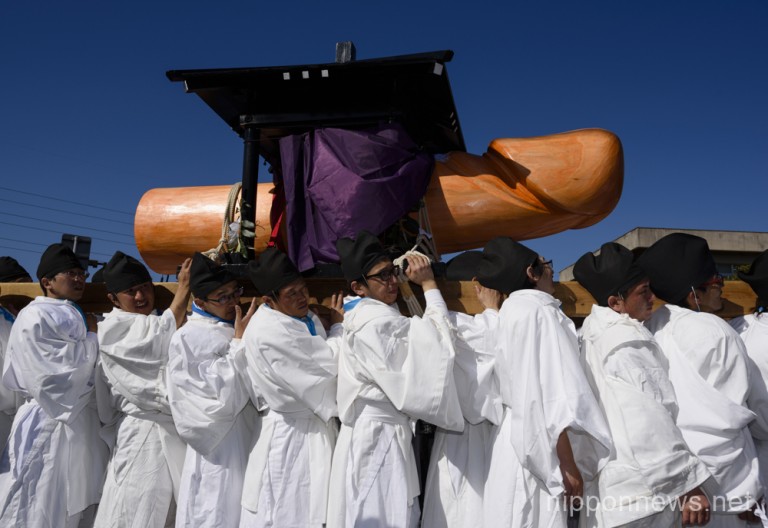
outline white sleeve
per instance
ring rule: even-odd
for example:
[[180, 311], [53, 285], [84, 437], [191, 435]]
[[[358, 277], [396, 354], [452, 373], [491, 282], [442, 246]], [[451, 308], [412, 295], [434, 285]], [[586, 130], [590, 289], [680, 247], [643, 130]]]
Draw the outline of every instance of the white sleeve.
[[311, 335], [302, 324], [299, 332], [292, 325], [271, 319], [263, 321], [259, 319], [250, 323], [257, 323], [245, 334], [247, 371], [249, 377], [272, 409], [278, 411], [291, 412], [296, 410], [297, 405], [311, 410], [318, 416], [325, 421], [338, 414], [336, 402], [337, 380], [337, 360], [336, 355], [323, 337]]
[[248, 394], [236, 366], [236, 358], [244, 345], [238, 338], [228, 342], [224, 339], [201, 338], [200, 333], [186, 334], [183, 328], [174, 335], [169, 349], [168, 388], [171, 409], [176, 427], [181, 437], [200, 454], [206, 455], [213, 451], [233, 426], [239, 414], [248, 402]]
[[[16, 393], [7, 387], [2, 383], [0, 383], [0, 411], [11, 415], [16, 412], [17, 404], [17, 400]], [[0, 313], [0, 372], [1, 372], [12, 324], [10, 321], [6, 321]]]
[[512, 443], [521, 465], [543, 482], [551, 496], [562, 492], [562, 478], [555, 446], [561, 433], [568, 430], [576, 461], [585, 478], [591, 480], [607, 461], [612, 447], [609, 429], [580, 364], [576, 334], [565, 328], [555, 310], [526, 304], [518, 305], [508, 299], [500, 312], [497, 363], [503, 366], [499, 371], [499, 381], [506, 405], [519, 425], [519, 432], [513, 435]]
[[169, 309], [160, 316], [126, 316], [122, 318], [108, 317], [99, 324], [99, 336], [102, 367], [110, 387], [137, 408], [146, 411], [170, 414], [170, 408], [168, 403], [166, 379], [166, 368], [168, 361], [168, 348], [176, 326], [174, 315]]
[[487, 419], [497, 425], [501, 423], [503, 410], [498, 385], [498, 380], [495, 374], [495, 361], [494, 346], [496, 341], [495, 336], [498, 323], [498, 313], [494, 310], [488, 310], [473, 317], [459, 312], [451, 312], [451, 319], [455, 324], [458, 335], [456, 342], [456, 357], [453, 373], [464, 417], [470, 423], [477, 424]]
[[447, 319], [438, 311], [432, 311], [428, 309], [423, 319], [418, 317], [409, 318], [401, 316], [377, 319], [366, 326], [354, 336], [354, 357], [365, 368], [365, 372], [384, 393], [397, 409], [415, 419], [420, 419], [448, 430], [463, 431], [464, 421], [454, 380], [453, 371], [455, 355], [454, 342], [455, 337]]
[[426, 304], [426, 308], [431, 308], [447, 318], [449, 314], [446, 303], [439, 289], [432, 289], [425, 292], [424, 293]]
[[10, 368], [4, 373], [3, 380], [10, 389], [26, 391], [37, 402], [50, 417], [63, 422], [72, 423], [89, 401], [94, 387], [93, 379], [98, 347], [97, 334], [86, 331], [84, 322], [74, 307], [62, 305], [52, 314], [31, 306], [21, 312], [11, 331], [6, 360]]

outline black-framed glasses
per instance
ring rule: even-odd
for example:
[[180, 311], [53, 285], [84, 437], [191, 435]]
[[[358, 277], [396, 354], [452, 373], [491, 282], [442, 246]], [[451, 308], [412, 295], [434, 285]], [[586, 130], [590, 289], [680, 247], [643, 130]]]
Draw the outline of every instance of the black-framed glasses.
[[381, 271], [375, 274], [363, 276], [367, 279], [376, 279], [382, 282], [387, 282], [394, 278], [398, 276], [400, 272], [400, 266], [392, 266]]
[[553, 266], [553, 260], [544, 261], [539, 258], [537, 258], [531, 266], [531, 267], [535, 269], [542, 268], [548, 266], [552, 269], [554, 269]]
[[228, 294], [221, 294], [217, 299], [211, 298], [204, 299], [209, 302], [213, 302], [219, 304], [226, 304], [242, 296], [245, 288], [241, 286], [232, 292]]

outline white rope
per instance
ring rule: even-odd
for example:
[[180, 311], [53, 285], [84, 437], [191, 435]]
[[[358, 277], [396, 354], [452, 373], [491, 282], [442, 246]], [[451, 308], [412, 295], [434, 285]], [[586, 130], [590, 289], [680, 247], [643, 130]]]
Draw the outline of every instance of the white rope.
[[[219, 258], [223, 253], [231, 251], [229, 241], [230, 229], [230, 225], [239, 220], [238, 196], [240, 195], [242, 184], [239, 182], [232, 185], [230, 189], [223, 219], [220, 238], [217, 247], [202, 253], [218, 263]], [[240, 252], [242, 244], [242, 238], [238, 228], [237, 237], [237, 243], [235, 249]]]
[[[408, 278], [403, 272], [398, 275], [398, 285], [403, 299], [411, 315], [422, 317], [424, 312], [410, 286]], [[393, 264], [401, 268], [409, 256], [419, 255], [427, 258], [431, 263], [433, 259], [417, 250], [419, 246], [417, 243], [413, 248], [394, 260]]]
[[425, 200], [420, 200], [419, 215], [419, 233], [416, 240], [416, 246], [424, 250], [429, 258], [434, 262], [440, 261], [440, 257], [433, 239], [431, 226]]
[[[422, 199], [419, 204], [418, 222], [419, 224], [419, 232], [416, 239], [416, 244], [408, 251], [393, 261], [393, 264], [401, 268], [409, 255], [420, 255], [425, 257], [431, 262], [439, 261], [440, 257], [438, 253], [432, 237], [432, 231], [427, 209], [426, 202]], [[409, 311], [412, 316], [423, 316], [423, 310], [411, 288], [408, 279], [403, 272], [398, 275], [399, 289]]]

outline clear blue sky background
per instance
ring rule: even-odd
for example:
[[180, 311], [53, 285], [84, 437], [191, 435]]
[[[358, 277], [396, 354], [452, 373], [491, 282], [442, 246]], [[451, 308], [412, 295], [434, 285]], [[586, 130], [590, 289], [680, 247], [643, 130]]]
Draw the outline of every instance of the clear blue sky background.
[[93, 256], [104, 261], [117, 249], [138, 255], [132, 237], [132, 215], [143, 193], [154, 187], [231, 184], [241, 179], [243, 143], [197, 96], [185, 94], [181, 84], [167, 81], [166, 70], [283, 65], [333, 62], [336, 41], [353, 40], [360, 59], [445, 49], [455, 50], [455, 57], [447, 67], [468, 150], [479, 155], [493, 138], [536, 136], [596, 126], [616, 132], [624, 144], [626, 165], [623, 197], [613, 214], [595, 226], [525, 243], [554, 262], [557, 270], [637, 226], [758, 231], [766, 231], [768, 130], [768, 3], [763, 0], [707, 1], [473, 1], [356, 1], [102, 2], [2, 2], [0, 21], [0, 254], [12, 254], [34, 275], [40, 252], [64, 231], [93, 236]]

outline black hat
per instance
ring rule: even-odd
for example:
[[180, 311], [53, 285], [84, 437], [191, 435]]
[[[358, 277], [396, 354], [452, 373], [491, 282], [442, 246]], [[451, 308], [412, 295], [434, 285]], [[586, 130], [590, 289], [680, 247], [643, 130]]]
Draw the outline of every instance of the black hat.
[[100, 268], [91, 276], [91, 283], [95, 284], [99, 283], [103, 283], [105, 282], [104, 277], [104, 270], [105, 266], [104, 266]]
[[28, 272], [13, 258], [9, 256], [2, 256], [0, 259], [0, 282], [12, 282], [20, 278], [27, 277], [31, 278]]
[[478, 268], [477, 279], [483, 286], [497, 290], [505, 294], [509, 294], [517, 290], [525, 288], [528, 283], [527, 268], [536, 262], [539, 256], [532, 250], [508, 237], [498, 237], [488, 242], [482, 251], [482, 258]]
[[456, 281], [469, 281], [478, 276], [478, 269], [483, 255], [482, 251], [466, 251], [456, 256], [446, 263], [446, 271], [445, 273], [446, 279]]
[[650, 279], [652, 289], [655, 295], [666, 302], [676, 303], [685, 298], [692, 289], [701, 285], [717, 273], [715, 262], [705, 239], [697, 236], [683, 233], [672, 233], [660, 239], [648, 248], [638, 259], [637, 263], [647, 274]]
[[256, 289], [263, 294], [267, 294], [270, 292], [277, 292], [283, 287], [301, 278], [302, 276], [296, 267], [286, 254], [275, 248], [269, 248], [260, 255], [259, 260], [249, 262], [248, 269], [248, 274]]
[[117, 251], [103, 269], [103, 277], [107, 290], [111, 293], [118, 293], [129, 289], [134, 286], [148, 282], [152, 280], [148, 271], [144, 265], [136, 259], [119, 251]]
[[84, 269], [81, 263], [72, 250], [66, 245], [60, 243], [56, 243], [51, 245], [44, 251], [37, 269], [37, 279], [50, 278], [61, 272], [76, 268], [80, 269]]
[[598, 256], [588, 252], [578, 259], [573, 269], [574, 278], [593, 296], [600, 306], [608, 306], [608, 297], [633, 286], [646, 277], [645, 273], [634, 261], [634, 255], [629, 249], [617, 243], [610, 242], [602, 245]]
[[354, 240], [350, 238], [340, 238], [336, 243], [336, 247], [340, 258], [343, 275], [349, 282], [360, 279], [378, 262], [384, 258], [389, 258], [389, 254], [377, 237], [367, 231], [364, 230], [359, 232]]
[[768, 300], [768, 250], [761, 253], [753, 262], [748, 272], [738, 272], [739, 278], [749, 284], [760, 300]]
[[201, 253], [197, 252], [193, 257], [190, 269], [190, 289], [195, 297], [203, 299], [211, 292], [227, 283], [237, 279], [236, 276]]

